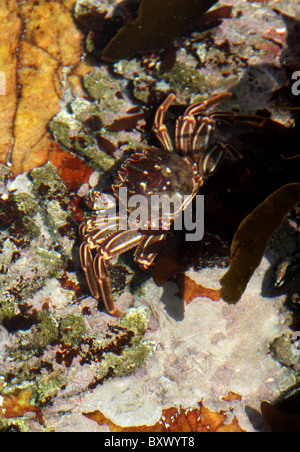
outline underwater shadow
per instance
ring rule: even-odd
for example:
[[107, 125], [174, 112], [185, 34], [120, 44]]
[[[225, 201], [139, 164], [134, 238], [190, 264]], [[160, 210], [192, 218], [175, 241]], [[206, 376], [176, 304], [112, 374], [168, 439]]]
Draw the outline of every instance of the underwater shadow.
[[81, 242], [79, 238], [77, 238], [72, 248], [71, 252], [72, 258], [72, 262], [73, 270], [76, 276], [77, 281], [79, 285], [80, 289], [82, 293], [81, 297], [77, 298], [78, 297], [75, 298], [79, 301], [83, 298], [90, 296], [91, 296], [89, 290], [85, 275], [81, 265], [79, 253], [79, 249]]
[[160, 301], [164, 306], [165, 311], [170, 317], [176, 321], [182, 321], [184, 318], [185, 307], [185, 303], [183, 299], [179, 295], [178, 285], [174, 282], [170, 281], [165, 283], [163, 287], [163, 293], [161, 297]]
[[261, 413], [255, 409], [249, 406], [245, 406], [245, 410], [249, 420], [255, 431], [260, 432], [271, 432], [272, 430], [268, 427], [266, 425], [264, 421], [264, 419]]

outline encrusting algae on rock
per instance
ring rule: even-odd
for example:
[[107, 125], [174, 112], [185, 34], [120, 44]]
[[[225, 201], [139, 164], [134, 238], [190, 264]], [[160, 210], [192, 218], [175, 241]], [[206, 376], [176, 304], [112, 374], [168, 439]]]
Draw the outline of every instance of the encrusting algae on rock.
[[[27, 432], [30, 422], [23, 413], [32, 411], [38, 414], [39, 424], [46, 428], [39, 407], [49, 404], [59, 395], [71, 396], [80, 390], [85, 391], [100, 384], [111, 375], [119, 376], [131, 374], [152, 355], [155, 349], [154, 342], [142, 339], [149, 320], [149, 313], [144, 307], [130, 309], [120, 323], [112, 322], [99, 312], [96, 302], [86, 306], [77, 302], [77, 294], [80, 290], [71, 260], [76, 236], [71, 218], [69, 194], [55, 167], [48, 162], [45, 166], [18, 177], [12, 182], [5, 178], [0, 207], [2, 245], [0, 279], [1, 294], [0, 299], [0, 323], [7, 333], [5, 344], [1, 344], [0, 365], [1, 372], [0, 391], [1, 396], [0, 421], [2, 431], [13, 427]], [[87, 376], [73, 384], [73, 370], [80, 376], [82, 368]], [[100, 329], [97, 322], [102, 323]]]
[[[240, 221], [277, 189], [298, 178], [294, 147], [297, 129], [293, 110], [281, 106], [297, 108], [296, 99], [291, 99], [289, 74], [299, 59], [295, 43], [299, 42], [296, 19], [272, 10], [271, 3], [234, 2], [231, 19], [221, 22], [221, 14], [216, 11], [214, 28], [189, 27], [198, 14], [180, 27], [149, 34], [150, 43], [128, 56], [124, 51], [125, 38], [115, 53], [113, 47], [130, 24], [144, 25], [146, 1], [78, 0], [74, 17], [88, 33], [85, 49], [94, 56], [85, 62], [79, 53], [67, 61], [68, 54], [57, 53], [59, 61], [51, 56], [50, 75], [59, 68], [64, 79], [54, 94], [54, 101], [49, 128], [56, 142], [52, 142], [49, 163], [11, 180], [7, 167], [0, 167], [0, 320], [5, 336], [0, 348], [0, 431], [68, 431], [72, 430], [115, 431], [138, 428], [180, 432], [207, 428], [255, 431], [267, 428], [260, 414], [261, 400], [274, 400], [283, 389], [295, 384], [299, 376], [299, 361], [291, 328], [298, 324], [299, 294], [293, 285], [293, 312], [287, 312], [285, 301], [289, 280], [295, 282], [299, 267], [296, 245], [300, 243], [297, 215], [292, 211], [277, 231], [237, 304], [230, 305], [220, 298], [220, 279], [228, 269], [230, 242]], [[90, 189], [111, 187], [112, 180], [122, 161], [141, 148], [159, 145], [150, 131], [156, 110], [172, 91], [177, 98], [166, 117], [166, 125], [172, 129], [172, 119], [179, 117], [187, 106], [225, 91], [234, 93], [226, 109], [236, 113], [261, 115], [281, 123], [274, 132], [247, 134], [230, 124], [224, 135], [233, 130], [234, 144], [245, 146], [246, 166], [239, 161], [231, 172], [222, 171], [204, 188], [210, 209], [206, 213], [206, 231], [202, 243], [188, 247], [178, 240], [179, 254], [173, 248], [162, 258], [155, 274], [159, 287], [132, 262], [132, 255], [124, 255], [112, 265], [113, 294], [117, 304], [126, 314], [120, 319], [110, 318], [88, 293], [78, 259], [78, 224], [83, 221], [83, 195]], [[43, 165], [51, 147], [42, 146], [40, 154], [26, 153], [25, 167], [12, 149], [14, 175], [32, 167], [31, 157], [42, 157], [37, 162]], [[155, 2], [155, 6], [169, 15], [171, 6], [177, 12], [188, 6], [216, 3], [193, 0], [186, 2]], [[50, 56], [29, 40], [26, 32], [17, 57], [22, 57], [25, 46], [43, 55], [42, 62]], [[171, 282], [166, 282], [173, 272], [190, 262], [190, 269]], [[275, 3], [288, 14], [293, 15], [296, 1]], [[42, 32], [28, 19], [33, 39]], [[148, 17], [151, 25], [158, 26], [159, 15]], [[76, 50], [83, 36], [78, 28], [76, 35]], [[118, 61], [109, 64], [101, 59], [109, 51], [107, 57]], [[95, 184], [89, 177], [95, 169], [98, 178]], [[34, 14], [42, 10], [42, 4], [29, 10]], [[277, 429], [277, 410], [273, 411], [276, 422], [267, 423]], [[27, 6], [20, 8], [23, 24]], [[23, 84], [18, 93], [20, 97], [27, 92]], [[83, 81], [76, 87], [72, 82], [76, 77]], [[40, 109], [45, 105], [35, 96]], [[51, 9], [53, 2], [47, 2], [46, 10]], [[263, 176], [257, 179], [257, 167]], [[53, 89], [53, 76], [48, 81]], [[44, 67], [38, 64], [37, 73]]]

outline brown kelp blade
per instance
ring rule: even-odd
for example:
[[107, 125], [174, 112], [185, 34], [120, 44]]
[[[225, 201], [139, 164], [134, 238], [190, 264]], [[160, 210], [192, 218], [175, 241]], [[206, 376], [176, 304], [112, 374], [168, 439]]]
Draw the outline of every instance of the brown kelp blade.
[[229, 269], [220, 281], [222, 287], [220, 290], [221, 297], [229, 303], [236, 303], [242, 295], [251, 277], [261, 261], [269, 242], [277, 228], [279, 227], [287, 215], [300, 200], [300, 183], [292, 183], [283, 186], [267, 197], [265, 201], [255, 208], [241, 223], [233, 239], [231, 247], [231, 261]]
[[215, 0], [170, 0], [166, 1], [158, 0], [142, 0], [139, 9], [138, 17], [131, 23], [122, 28], [109, 43], [104, 50], [102, 54], [103, 59], [110, 62], [114, 62], [123, 59], [129, 59], [137, 55], [152, 51], [166, 48], [178, 37], [184, 34], [188, 29], [191, 24], [195, 22], [218, 1]]

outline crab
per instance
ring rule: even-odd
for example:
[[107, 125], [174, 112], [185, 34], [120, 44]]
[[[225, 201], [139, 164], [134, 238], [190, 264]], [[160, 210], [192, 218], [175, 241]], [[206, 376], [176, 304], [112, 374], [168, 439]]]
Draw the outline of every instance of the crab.
[[[238, 121], [247, 122], [260, 127], [264, 118], [235, 115], [228, 112], [210, 112], [216, 105], [231, 98], [231, 93], [220, 93], [207, 100], [189, 106], [176, 121], [175, 136], [175, 147], [165, 124], [166, 113], [175, 99], [175, 94], [169, 94], [159, 107], [155, 115], [153, 130], [162, 148], [151, 147], [134, 154], [124, 162], [119, 171], [117, 183], [112, 188], [116, 201], [121, 205], [120, 188], [127, 188], [127, 194], [131, 196], [136, 194], [143, 195], [147, 199], [153, 195], [177, 196], [183, 200], [176, 211], [172, 212], [167, 219], [159, 218], [159, 224], [153, 225], [151, 221], [137, 224], [135, 228], [116, 228], [116, 222], [121, 223], [132, 211], [127, 207], [124, 213], [113, 211], [110, 217], [111, 202], [103, 193], [96, 191], [90, 194], [89, 202], [92, 212], [80, 226], [80, 231], [83, 241], [80, 247], [80, 260], [92, 296], [103, 303], [109, 314], [119, 317], [124, 314], [115, 306], [106, 262], [135, 247], [134, 260], [144, 270], [150, 270], [155, 264], [156, 259], [165, 244], [168, 233], [177, 216], [183, 212], [192, 201], [205, 181], [216, 171], [226, 152], [239, 159], [239, 153], [228, 144], [215, 140], [214, 133], [218, 121]], [[98, 200], [102, 201], [100, 208]]]

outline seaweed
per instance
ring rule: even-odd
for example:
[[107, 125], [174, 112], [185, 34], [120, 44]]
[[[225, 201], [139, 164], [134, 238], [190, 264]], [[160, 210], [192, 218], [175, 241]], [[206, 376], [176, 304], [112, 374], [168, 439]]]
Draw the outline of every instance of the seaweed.
[[155, 425], [143, 425], [126, 427], [115, 424], [112, 420], [106, 417], [101, 411], [97, 410], [93, 412], [81, 413], [86, 417], [98, 423], [98, 425], [108, 425], [111, 432], [155, 432], [163, 433], [186, 432], [244, 432], [235, 416], [229, 424], [227, 416], [224, 412], [216, 412], [210, 410], [199, 401], [197, 408], [187, 408], [187, 409], [172, 407], [163, 409], [161, 418]]
[[231, 263], [229, 269], [223, 277], [220, 282], [222, 286], [220, 293], [223, 299], [230, 303], [235, 303], [239, 300], [245, 289], [253, 273], [258, 266], [275, 231], [281, 224], [289, 212], [293, 209], [300, 199], [300, 183], [291, 183], [283, 186], [267, 197], [265, 201], [259, 205], [242, 221], [235, 234], [231, 247]]
[[139, 9], [138, 17], [131, 23], [122, 28], [104, 49], [101, 56], [105, 60], [109, 62], [115, 62], [121, 59], [129, 59], [137, 55], [150, 51], [167, 48], [177, 37], [186, 33], [191, 25], [202, 15], [216, 3], [216, 0], [176, 0], [163, 1], [159, 0], [142, 0]]

